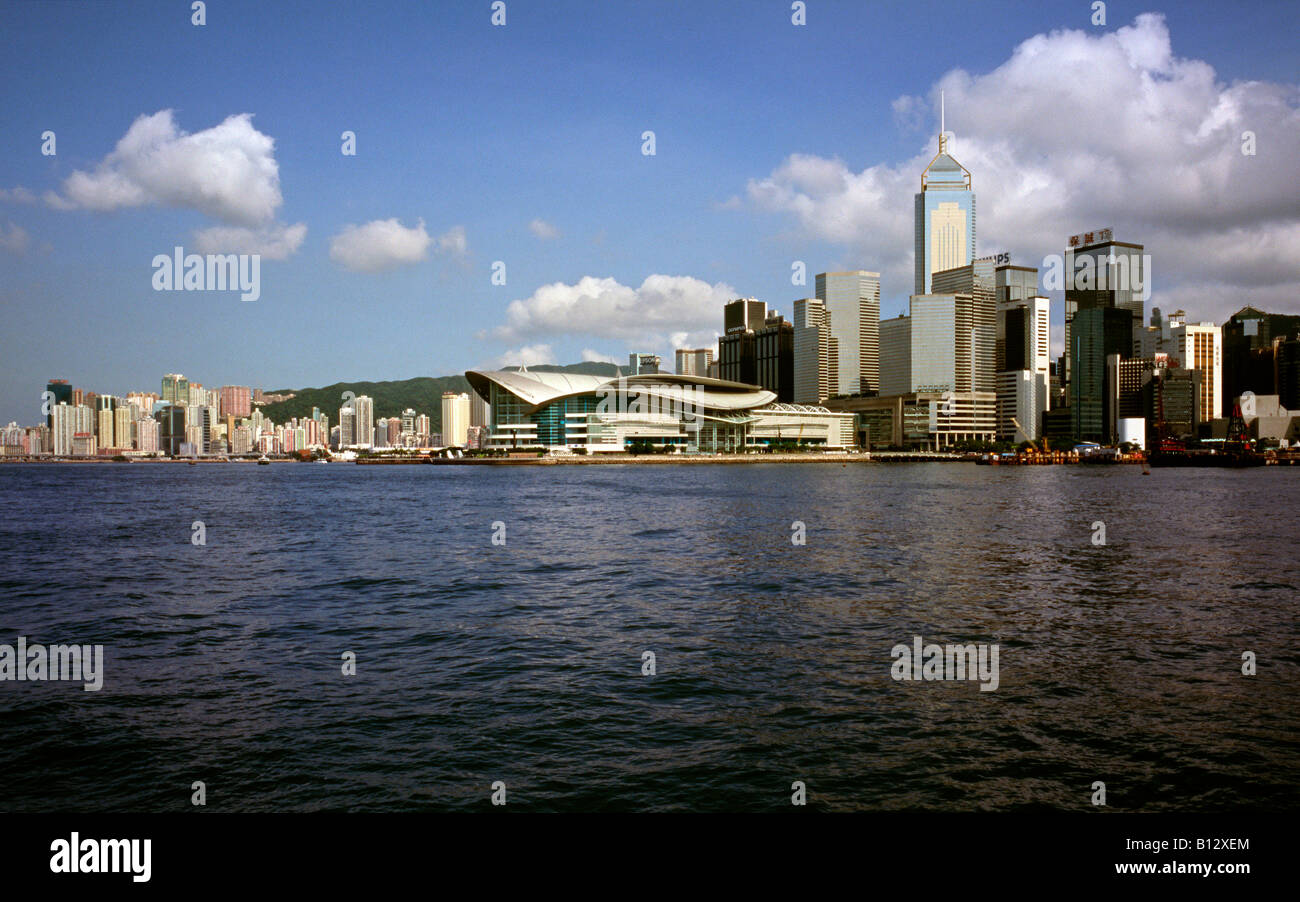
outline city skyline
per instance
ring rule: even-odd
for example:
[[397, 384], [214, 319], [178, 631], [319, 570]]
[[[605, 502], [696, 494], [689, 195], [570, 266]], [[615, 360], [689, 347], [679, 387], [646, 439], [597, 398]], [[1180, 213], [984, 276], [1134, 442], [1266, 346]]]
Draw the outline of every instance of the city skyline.
[[[1247, 29], [1254, 55], [1227, 51], [1186, 11], [1113, 20], [1101, 28], [1065, 4], [1018, 18], [1015, 31], [973, 23], [982, 38], [941, 66], [906, 59], [889, 86], [852, 84], [850, 94], [807, 100], [796, 121], [768, 123], [739, 160], [721, 152], [714, 130], [747, 113], [730, 112], [703, 130], [685, 115], [602, 96], [573, 115], [594, 155], [576, 162], [532, 114], [522, 121], [538, 143], [507, 148], [501, 135], [476, 143], [482, 163], [439, 135], [433, 121], [382, 123], [353, 104], [310, 117], [287, 110], [241, 76], [218, 84], [188, 68], [215, 51], [201, 42], [235, 34], [228, 18], [182, 32], [155, 12], [128, 18], [150, 41], [169, 34], [175, 47], [147, 69], [158, 77], [183, 70], [182, 84], [141, 90], [112, 75], [113, 106], [57, 129], [58, 154], [41, 156], [41, 97], [52, 98], [59, 77], [32, 63], [33, 95], [4, 113], [8, 170], [0, 207], [7, 248], [0, 255], [0, 287], [9, 301], [7, 367], [0, 383], [0, 421], [30, 419], [32, 389], [56, 374], [122, 394], [154, 371], [189, 367], [212, 374], [214, 382], [290, 389], [348, 378], [385, 379], [448, 374], [487, 364], [621, 360], [630, 349], [660, 353], [713, 344], [721, 302], [754, 295], [789, 316], [796, 300], [813, 296], [812, 273], [863, 269], [881, 273], [881, 319], [906, 311], [913, 278], [911, 199], [919, 172], [934, 155], [941, 89], [953, 153], [975, 175], [981, 200], [978, 255], [1007, 251], [1013, 263], [1038, 268], [1069, 233], [1104, 225], [1141, 238], [1154, 258], [1152, 305], [1219, 322], [1244, 305], [1289, 313], [1298, 280], [1288, 243], [1300, 230], [1294, 184], [1276, 177], [1297, 118], [1284, 99], [1293, 89], [1260, 29]], [[1155, 133], [1203, 167], [1207, 154], [1235, 167], [1213, 191], [1233, 197], [1192, 210], [1174, 172], [1158, 205], [1138, 207], [1117, 137], [1055, 129], [993, 108], [1037, 55], [1068, 52], [1091, 65], [1094, 79], [1136, 84], [1156, 72], [1167, 114], [1126, 126], [1135, 155]], [[184, 169], [186, 137], [224, 135], [235, 149], [250, 146], [275, 177], [250, 176], [253, 192], [195, 200], [201, 182], [143, 183], [122, 140], [128, 132], [173, 152]], [[149, 260], [178, 246], [197, 253], [220, 248], [263, 252], [261, 296], [250, 303], [226, 292], [158, 293], [151, 289]], [[124, 27], [94, 9], [47, 13], [7, 10], [11, 34], [42, 38], [10, 49], [22, 59], [44, 47], [53, 59], [70, 52], [48, 44], [59, 27], [81, 48], [97, 28], [114, 34]], [[484, 191], [485, 179], [527, 163], [554, 166], [608, 197], [586, 212], [526, 166], [527, 191]], [[532, 39], [554, 27], [517, 10], [499, 31], [466, 10], [448, 13], [443, 26], [475, 48], [521, 33]], [[583, 23], [637, 58], [657, 52], [669, 35], [662, 24], [633, 39], [628, 21], [589, 15]], [[811, 15], [805, 32], [754, 26], [756, 44], [802, 40], [863, 13], [832, 5]], [[1039, 181], [1071, 146], [1117, 164], [1074, 182]], [[1210, 145], [1251, 114], [1258, 116], [1256, 155], [1245, 156], [1235, 133], [1228, 158]], [[454, 153], [471, 186], [428, 181], [439, 155]], [[528, 101], [503, 85], [519, 83], [512, 61], [494, 86], [505, 118]], [[481, 89], [445, 81], [435, 90], [480, 101], [483, 121], [496, 121]], [[1051, 294], [1053, 360], [1062, 352], [1060, 291]], [[703, 32], [750, 27], [722, 6]], [[920, 14], [897, 11], [876, 25], [903, 30]], [[328, 182], [330, 200], [314, 198], [301, 180], [308, 175]], [[356, 24], [361, 32], [397, 28], [389, 13]], [[174, 96], [201, 85], [206, 99], [198, 108]], [[746, 90], [749, 117], [774, 103]], [[340, 153], [342, 132], [355, 131], [357, 156]], [[110, 348], [139, 339], [144, 353], [121, 356]], [[428, 148], [428, 159], [398, 155], [393, 145]], [[645, 157], [641, 134], [653, 127], [657, 154]], [[138, 193], [125, 200], [110, 193], [116, 178]], [[82, 84], [86, 97], [61, 101], [73, 114], [96, 90]], [[492, 285], [492, 263], [505, 263], [506, 284]], [[790, 284], [796, 262], [806, 268], [806, 285]], [[114, 310], [109, 319], [89, 315], [91, 302]], [[258, 17], [240, 8], [240, 30]], [[393, 57], [407, 60], [415, 50], [404, 43]], [[613, 67], [613, 51], [590, 65]], [[353, 187], [375, 194], [361, 204]], [[657, 87], [679, 99], [676, 83]], [[832, 74], [850, 64], [829, 59]], [[1187, 121], [1204, 127], [1187, 138]]]

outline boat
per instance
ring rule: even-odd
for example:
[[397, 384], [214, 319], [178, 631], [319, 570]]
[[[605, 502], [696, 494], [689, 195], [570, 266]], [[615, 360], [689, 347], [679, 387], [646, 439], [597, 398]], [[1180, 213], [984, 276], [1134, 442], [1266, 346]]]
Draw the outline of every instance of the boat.
[[257, 461], [257, 465], [269, 465], [271, 462], [269, 458], [264, 454]]

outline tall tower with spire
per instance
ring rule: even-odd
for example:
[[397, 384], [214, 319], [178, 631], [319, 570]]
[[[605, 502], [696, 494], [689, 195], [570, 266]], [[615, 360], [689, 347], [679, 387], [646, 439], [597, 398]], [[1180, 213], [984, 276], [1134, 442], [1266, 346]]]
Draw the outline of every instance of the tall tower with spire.
[[944, 98], [941, 92], [941, 123], [938, 152], [921, 175], [921, 191], [915, 195], [914, 239], [915, 243], [915, 274], [914, 295], [931, 294], [931, 273], [968, 265], [974, 260], [976, 241], [975, 216], [975, 195], [971, 189], [971, 174], [949, 154], [947, 134], [944, 128]]

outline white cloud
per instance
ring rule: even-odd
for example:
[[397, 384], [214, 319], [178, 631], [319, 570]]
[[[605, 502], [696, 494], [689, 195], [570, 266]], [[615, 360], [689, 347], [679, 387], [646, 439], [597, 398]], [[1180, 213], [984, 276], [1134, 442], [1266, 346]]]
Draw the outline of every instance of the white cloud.
[[269, 260], [284, 260], [297, 251], [305, 238], [307, 225], [300, 223], [292, 226], [276, 224], [260, 229], [226, 226], [213, 227], [195, 232], [195, 243], [199, 254], [258, 254]]
[[560, 233], [554, 225], [537, 217], [531, 221], [528, 226], [533, 235], [542, 240], [552, 240], [560, 237]]
[[495, 363], [498, 368], [536, 365], [554, 363], [556, 358], [550, 345], [539, 343], [507, 351], [497, 357]]
[[32, 204], [36, 202], [37, 198], [32, 192], [22, 186], [18, 186], [12, 189], [0, 189], [0, 202], [8, 202], [24, 204]]
[[[1163, 16], [1144, 13], [1131, 25], [1106, 34], [1067, 29], [1029, 38], [997, 69], [982, 75], [953, 69], [931, 88], [928, 103], [932, 131], [937, 132], [938, 93], [945, 91], [952, 154], [971, 171], [978, 200], [978, 252], [1010, 251], [1014, 261], [1041, 266], [1043, 255], [1062, 253], [1068, 235], [1103, 226], [1113, 226], [1117, 239], [1142, 243], [1151, 256], [1155, 292], [1222, 283], [1222, 293], [1198, 292], [1200, 307], [1188, 316], [1220, 319], [1241, 306], [1245, 288], [1267, 309], [1293, 310], [1300, 273], [1300, 181], [1290, 157], [1300, 142], [1300, 112], [1294, 107], [1297, 85], [1260, 82], [1220, 83], [1206, 62], [1175, 57]], [[747, 199], [752, 208], [779, 212], [790, 218], [804, 236], [845, 245], [860, 267], [882, 271], [883, 294], [908, 295], [912, 286], [912, 196], [919, 188], [919, 175], [937, 149], [930, 137], [913, 158], [895, 166], [880, 164], [855, 173], [837, 159], [794, 153], [768, 176], [748, 182]], [[906, 124], [923, 100], [904, 97], [894, 101], [893, 110]], [[1242, 133], [1256, 133], [1257, 155], [1242, 155]], [[1148, 305], [1166, 306], [1153, 296]]]
[[440, 254], [459, 260], [464, 260], [468, 254], [468, 244], [464, 226], [456, 225], [437, 237], [437, 243], [436, 252]]
[[27, 231], [9, 221], [7, 229], [0, 229], [0, 248], [16, 255], [24, 255], [30, 245], [30, 238]]
[[528, 298], [511, 302], [507, 309], [505, 324], [489, 331], [491, 337], [504, 341], [522, 341], [544, 336], [582, 335], [623, 341], [641, 351], [665, 346], [674, 333], [709, 329], [721, 321], [723, 303], [738, 296], [734, 289], [723, 283], [711, 285], [694, 277], [657, 275], [648, 276], [638, 289], [626, 286], [611, 278], [584, 277], [574, 284], [554, 283], [540, 287]]
[[349, 225], [331, 239], [330, 252], [331, 259], [348, 269], [364, 272], [379, 272], [423, 261], [433, 240], [426, 230], [422, 219], [415, 228], [405, 228], [396, 218], [385, 220], [375, 220], [362, 225]]
[[582, 361], [587, 362], [601, 362], [605, 363], [618, 364], [616, 358], [588, 348], [583, 350], [581, 356]]
[[64, 182], [61, 201], [76, 207], [102, 211], [149, 205], [161, 205], [197, 210], [223, 222], [247, 226], [259, 226], [272, 220], [282, 201], [273, 139], [253, 128], [251, 114], [232, 115], [215, 127], [191, 134], [178, 129], [171, 109], [137, 118], [114, 149], [90, 172], [76, 170]]

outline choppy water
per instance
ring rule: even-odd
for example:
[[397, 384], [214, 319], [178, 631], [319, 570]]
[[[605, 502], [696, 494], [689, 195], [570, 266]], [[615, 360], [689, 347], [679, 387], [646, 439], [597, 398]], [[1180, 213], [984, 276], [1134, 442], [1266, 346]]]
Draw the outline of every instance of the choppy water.
[[[1297, 613], [1300, 475], [1293, 470], [1155, 472], [1144, 478], [1135, 467], [982, 468], [955, 464], [492, 468], [132, 464], [0, 467], [0, 641], [103, 643], [108, 674], [98, 694], [71, 684], [0, 682], [0, 810], [187, 811], [194, 780], [207, 783], [207, 811], [487, 810], [492, 781], [506, 781], [510, 810], [790, 810], [791, 781], [805, 781], [812, 806], [826, 810], [1088, 810], [1093, 780], [1106, 781], [1108, 810], [1294, 810], [1300, 806], [1300, 618]], [[981, 693], [975, 683], [893, 681], [890, 649], [918, 635], [941, 642], [1000, 643], [1000, 688]], [[1240, 674], [1242, 650], [1258, 654], [1258, 676]], [[342, 676], [340, 655], [356, 652], [358, 675]], [[657, 676], [641, 675], [643, 650], [657, 654]], [[793, 520], [806, 523], [807, 545], [791, 544]], [[493, 520], [506, 523], [506, 546], [491, 544]], [[194, 520], [206, 524], [206, 546], [190, 544]], [[1093, 522], [1105, 522], [1107, 545], [1093, 545]]]

